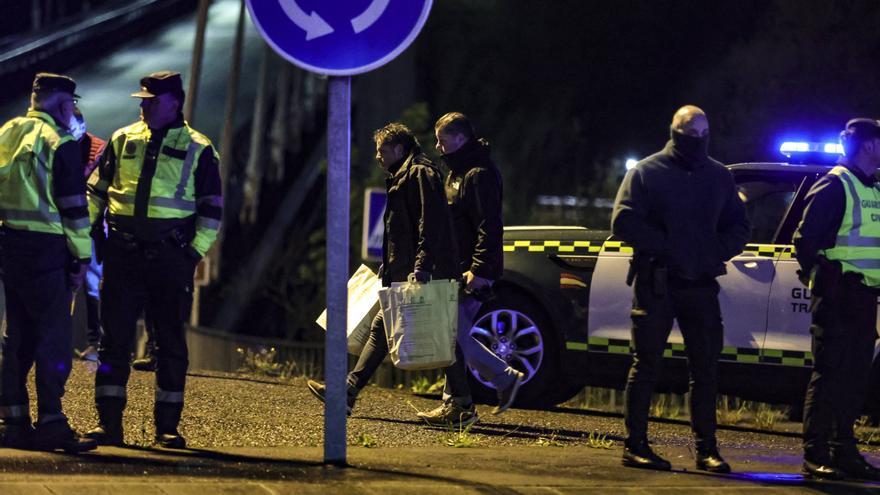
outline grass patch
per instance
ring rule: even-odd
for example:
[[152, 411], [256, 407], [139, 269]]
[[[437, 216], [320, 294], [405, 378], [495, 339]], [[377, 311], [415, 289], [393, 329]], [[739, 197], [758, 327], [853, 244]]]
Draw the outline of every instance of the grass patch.
[[470, 448], [475, 446], [478, 444], [478, 440], [476, 436], [469, 432], [475, 423], [471, 423], [465, 427], [460, 426], [456, 427], [450, 425], [443, 437], [443, 442], [446, 446], [456, 448]]
[[563, 447], [564, 445], [558, 438], [558, 430], [553, 430], [549, 436], [540, 436], [536, 439], [535, 444], [542, 447]]
[[768, 404], [760, 403], [755, 410], [754, 423], [757, 428], [772, 431], [776, 429], [777, 424], [781, 419], [785, 418], [788, 412], [786, 408], [782, 410], [777, 409]]
[[587, 444], [590, 448], [603, 449], [611, 449], [615, 441], [608, 439], [606, 434], [601, 434], [597, 431], [593, 431], [587, 438]]
[[252, 374], [288, 379], [293, 378], [297, 367], [295, 361], [278, 362], [276, 349], [273, 347], [268, 349], [263, 348], [257, 349], [259, 350], [238, 348], [236, 350], [239, 356], [240, 364], [239, 362], [238, 372]]
[[412, 382], [410, 389], [412, 393], [421, 394], [438, 394], [442, 392], [446, 381], [444, 376], [433, 382], [425, 376], [420, 376], [415, 378]]
[[374, 448], [378, 446], [377, 442], [365, 433], [359, 433], [355, 438], [356, 445], [366, 448]]
[[880, 430], [876, 427], [871, 426], [869, 418], [867, 416], [863, 416], [858, 419], [854, 425], [854, 434], [858, 442], [869, 445], [875, 445], [880, 442]]

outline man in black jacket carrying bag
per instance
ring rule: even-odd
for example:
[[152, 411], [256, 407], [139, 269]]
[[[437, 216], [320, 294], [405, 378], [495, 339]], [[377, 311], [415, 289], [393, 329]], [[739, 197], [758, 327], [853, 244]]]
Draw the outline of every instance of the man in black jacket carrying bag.
[[[392, 123], [376, 131], [374, 137], [379, 165], [386, 173], [387, 204], [384, 218], [383, 263], [379, 273], [384, 288], [395, 282], [406, 282], [411, 273], [419, 283], [426, 283], [432, 279], [458, 279], [454, 242], [443, 189], [442, 174], [421, 150], [413, 132], [404, 125]], [[371, 324], [370, 335], [354, 369], [348, 374], [348, 413], [351, 414], [357, 395], [370, 379], [389, 352], [384, 327], [383, 312], [379, 311]], [[324, 401], [325, 385], [309, 379], [308, 388], [319, 400]]]
[[633, 266], [627, 282], [634, 280], [632, 342], [634, 357], [627, 384], [625, 418], [627, 437], [622, 461], [625, 466], [661, 470], [671, 470], [670, 463], [652, 451], [647, 441], [647, 419], [651, 396], [660, 371], [663, 351], [675, 319], [685, 340], [690, 378], [690, 402], [691, 422], [696, 442], [696, 465], [698, 469], [726, 473], [731, 468], [719, 455], [715, 438], [716, 424], [717, 363], [723, 344], [723, 328], [716, 277], [725, 274], [725, 262], [740, 253], [747, 242], [750, 226], [730, 172], [707, 154], [709, 131], [708, 121], [703, 111], [693, 106], [684, 106], [674, 114], [671, 129], [671, 139], [663, 150], [640, 161], [625, 177], [618, 192], [612, 216], [612, 233], [634, 248]]
[[502, 276], [503, 268], [502, 182], [500, 173], [490, 158], [490, 146], [484, 139], [477, 139], [472, 125], [466, 116], [455, 111], [444, 115], [434, 124], [438, 150], [442, 153], [450, 172], [446, 181], [446, 197], [453, 223], [454, 233], [458, 244], [459, 268], [464, 285], [460, 299], [456, 353], [456, 362], [447, 369], [442, 404], [434, 410], [417, 415], [432, 426], [465, 426], [478, 420], [467, 379], [466, 363], [492, 383], [498, 392], [498, 405], [492, 412], [498, 415], [512, 405], [525, 376], [470, 335], [474, 320], [483, 302], [490, 296], [493, 282]]

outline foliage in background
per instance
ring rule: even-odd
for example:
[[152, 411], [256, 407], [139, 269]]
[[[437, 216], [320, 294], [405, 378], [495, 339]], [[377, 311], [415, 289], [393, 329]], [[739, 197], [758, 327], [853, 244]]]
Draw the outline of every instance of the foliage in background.
[[296, 363], [292, 361], [278, 362], [276, 349], [274, 348], [246, 349], [240, 348], [236, 349], [239, 356], [240, 362], [238, 369], [239, 373], [245, 373], [261, 375], [286, 379], [293, 378], [295, 370], [297, 369]]

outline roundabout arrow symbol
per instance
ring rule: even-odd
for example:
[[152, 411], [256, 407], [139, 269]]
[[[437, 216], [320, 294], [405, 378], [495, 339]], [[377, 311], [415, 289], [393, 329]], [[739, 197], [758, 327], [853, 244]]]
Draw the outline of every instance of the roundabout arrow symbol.
[[[309, 41], [313, 39], [333, 33], [334, 29], [322, 18], [313, 10], [309, 15], [296, 3], [296, 0], [278, 0], [281, 7], [293, 23], [306, 32], [306, 40]], [[385, 2], [387, 5], [388, 0], [374, 0], [374, 4], [377, 2]]]
[[372, 0], [371, 3], [364, 12], [351, 20], [351, 23], [355, 33], [360, 33], [374, 24], [384, 12], [391, 0]]

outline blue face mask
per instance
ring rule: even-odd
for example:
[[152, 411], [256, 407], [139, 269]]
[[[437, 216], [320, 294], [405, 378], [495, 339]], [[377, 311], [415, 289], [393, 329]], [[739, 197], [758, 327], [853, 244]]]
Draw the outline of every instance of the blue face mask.
[[71, 135], [78, 141], [85, 135], [86, 131], [86, 125], [84, 121], [79, 121], [75, 116], [71, 116], [70, 120], [68, 124], [68, 130]]

